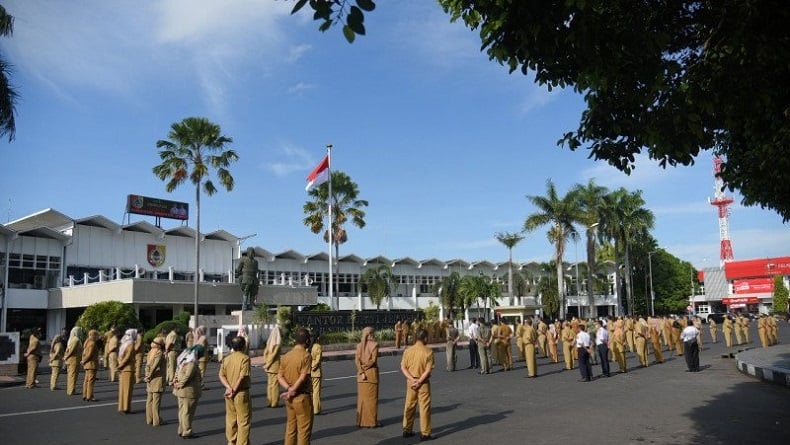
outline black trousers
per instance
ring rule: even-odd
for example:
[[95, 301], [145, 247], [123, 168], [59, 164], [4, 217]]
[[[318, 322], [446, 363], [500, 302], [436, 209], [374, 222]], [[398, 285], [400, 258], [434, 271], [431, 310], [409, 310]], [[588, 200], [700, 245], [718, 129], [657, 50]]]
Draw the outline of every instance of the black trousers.
[[583, 347], [578, 347], [578, 353], [579, 367], [582, 379], [589, 381], [592, 377], [592, 366], [590, 360], [590, 355], [588, 349]]
[[697, 341], [687, 341], [683, 345], [685, 359], [689, 372], [699, 372], [699, 347]]
[[470, 362], [470, 366], [473, 368], [480, 368], [480, 360], [478, 352], [478, 346], [476, 341], [471, 338], [469, 342]]
[[597, 349], [598, 355], [600, 359], [602, 371], [602, 375], [608, 376], [610, 375], [609, 358], [609, 349], [607, 344], [601, 344], [597, 345]]

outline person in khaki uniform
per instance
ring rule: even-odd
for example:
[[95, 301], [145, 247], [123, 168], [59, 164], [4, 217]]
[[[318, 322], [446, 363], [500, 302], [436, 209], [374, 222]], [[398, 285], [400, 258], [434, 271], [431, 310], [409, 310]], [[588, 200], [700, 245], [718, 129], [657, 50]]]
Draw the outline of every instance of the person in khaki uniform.
[[638, 321], [634, 323], [634, 341], [636, 354], [642, 367], [647, 367], [649, 364], [647, 340], [648, 332], [647, 324], [644, 319], [640, 317]]
[[672, 327], [673, 334], [673, 338], [675, 342], [676, 351], [678, 356], [683, 356], [683, 341], [681, 338], [681, 334], [682, 330], [686, 327], [686, 317], [681, 317], [674, 321]]
[[66, 395], [74, 395], [82, 352], [82, 343], [80, 338], [82, 334], [81, 328], [75, 326], [70, 332], [69, 339], [67, 343], [63, 358], [67, 368], [67, 386]]
[[196, 332], [194, 332], [193, 328], [189, 327], [184, 339], [186, 348], [190, 348], [195, 345]]
[[164, 425], [160, 415], [161, 397], [164, 390], [165, 366], [165, 362], [163, 353], [164, 349], [164, 337], [156, 337], [152, 342], [146, 359], [145, 374], [146, 391], [147, 395], [146, 400], [146, 424], [156, 426]]
[[278, 375], [280, 368], [281, 332], [279, 326], [275, 326], [268, 338], [264, 352], [264, 361], [263, 368], [267, 375], [267, 398], [269, 407], [274, 408], [278, 407], [280, 395], [278, 381]]
[[167, 385], [172, 385], [173, 379], [174, 379], [177, 365], [177, 358], [179, 355], [180, 346], [179, 341], [179, 337], [177, 332], [177, 328], [174, 324], [172, 328], [165, 338], [165, 342], [166, 370]]
[[559, 337], [561, 330], [559, 327], [559, 321], [550, 325], [548, 335], [548, 340], [549, 354], [552, 363], [559, 363], [558, 346]]
[[665, 316], [661, 318], [662, 331], [662, 335], [666, 349], [670, 352], [673, 348], [672, 326], [672, 322], [671, 317]]
[[625, 334], [629, 352], [635, 352], [635, 320], [630, 316], [626, 316], [624, 323]]
[[540, 320], [537, 330], [537, 345], [539, 348], [541, 353], [544, 358], [548, 357], [548, 325], [542, 320]]
[[748, 315], [742, 317], [742, 334], [744, 338], [746, 344], [751, 343], [750, 334], [750, 320]]
[[114, 330], [112, 335], [109, 337], [108, 341], [105, 346], [108, 352], [108, 361], [105, 366], [109, 368], [109, 382], [117, 382], [117, 368], [118, 356], [119, 340], [117, 331]]
[[118, 410], [120, 413], [127, 414], [131, 413], [131, 400], [134, 382], [134, 370], [135, 348], [137, 333], [137, 329], [127, 329], [120, 342], [118, 353], [117, 371], [119, 375], [118, 396]]
[[419, 402], [421, 441], [433, 439], [431, 435], [431, 396], [430, 377], [434, 367], [434, 358], [433, 351], [424, 344], [427, 339], [427, 333], [423, 329], [416, 334], [416, 343], [405, 351], [401, 363], [401, 371], [406, 379], [406, 397], [403, 415], [403, 438], [414, 436], [413, 427], [417, 405]]
[[769, 345], [768, 333], [767, 332], [769, 328], [768, 325], [766, 316], [763, 313], [758, 320], [757, 325], [758, 335], [760, 339], [761, 345], [763, 348], [767, 348]]
[[41, 360], [41, 354], [39, 350], [40, 346], [40, 337], [42, 336], [40, 328], [34, 328], [30, 335], [27, 348], [23, 355], [26, 359], [27, 365], [26, 383], [25, 387], [31, 389], [37, 387], [36, 380], [38, 366]]
[[244, 352], [247, 343], [243, 337], [237, 336], [230, 341], [233, 352], [222, 360], [219, 375], [220, 381], [225, 388], [224, 394], [226, 413], [226, 436], [228, 445], [250, 445], [250, 430], [252, 406], [249, 392], [251, 375], [250, 357]]
[[532, 326], [532, 318], [528, 317], [524, 324], [525, 326], [522, 338], [522, 342], [524, 346], [524, 351], [526, 363], [528, 371], [528, 377], [532, 378], [537, 377], [536, 348], [539, 338], [537, 331]]
[[102, 355], [103, 359], [102, 366], [103, 369], [109, 369], [109, 347], [108, 347], [111, 337], [115, 335], [115, 326], [113, 323], [103, 335], [101, 344], [102, 346]]
[[511, 341], [513, 332], [509, 325], [502, 321], [498, 330], [500, 342], [500, 357], [502, 361], [502, 365], [505, 371], [511, 370], [513, 366], [512, 351], [512, 346]]
[[321, 337], [319, 332], [316, 332], [310, 351], [311, 357], [311, 371], [312, 395], [313, 411], [314, 415], [321, 415], [321, 399], [322, 377], [322, 352]]
[[572, 370], [574, 367], [574, 360], [573, 351], [575, 344], [575, 334], [571, 327], [570, 323], [566, 321], [563, 325], [563, 328], [561, 334], [561, 339], [563, 343], [563, 355], [565, 363], [565, 370]]
[[733, 322], [729, 316], [725, 316], [723, 323], [723, 333], [725, 341], [726, 347], [728, 348], [732, 347], [732, 340]]
[[619, 373], [627, 373], [626, 352], [626, 338], [623, 325], [622, 323], [616, 323], [614, 330], [611, 336], [611, 340], [613, 356], [619, 367]]
[[355, 361], [357, 372], [357, 390], [358, 394], [357, 403], [356, 421], [358, 427], [371, 428], [379, 427], [378, 419], [379, 371], [377, 362], [379, 347], [373, 336], [373, 327], [365, 327], [362, 332], [360, 343], [356, 346]]
[[501, 350], [500, 344], [501, 340], [499, 336], [499, 325], [496, 321], [492, 321], [491, 331], [492, 339], [490, 352], [491, 356], [491, 367], [493, 368], [494, 365], [500, 365], [502, 362], [502, 357], [500, 356]]
[[492, 341], [491, 330], [487, 322], [481, 319], [479, 329], [479, 334], [477, 339], [478, 347], [478, 352], [480, 361], [481, 375], [490, 373], [491, 363], [491, 359], [490, 350]]
[[190, 438], [195, 437], [192, 428], [192, 423], [196, 409], [197, 404], [202, 394], [202, 383], [197, 365], [197, 361], [203, 353], [202, 347], [197, 345], [185, 350], [177, 357], [177, 362], [175, 376], [173, 382], [173, 394], [178, 398], [178, 418], [179, 422], [178, 431], [179, 436], [183, 438]]
[[400, 349], [403, 342], [404, 335], [404, 330], [403, 325], [399, 319], [395, 324], [394, 329], [395, 333], [395, 337], [396, 349]]
[[50, 347], [49, 361], [49, 365], [51, 369], [50, 389], [53, 391], [57, 389], [57, 383], [63, 363], [63, 359], [66, 346], [67, 336], [67, 330], [63, 328], [60, 335], [58, 335], [54, 338]]
[[522, 321], [521, 323], [517, 323], [516, 333], [515, 334], [518, 354], [521, 361], [524, 361], [526, 356], [524, 350], [523, 338], [524, 329], [526, 321]]
[[774, 316], [767, 317], [769, 337], [769, 345], [773, 345], [778, 344], [778, 324]]
[[695, 316], [692, 320], [694, 327], [698, 330], [698, 334], [697, 339], [699, 350], [701, 351], [703, 350], [702, 335], [702, 323], [700, 318]]
[[710, 334], [712, 341], [712, 343], [717, 343], [718, 326], [715, 320], [711, 318], [709, 321], [709, 328]]
[[648, 323], [649, 327], [649, 335], [655, 358], [655, 362], [659, 364], [664, 362], [663, 353], [662, 354], [661, 335], [660, 320], [655, 318], [650, 318]]
[[82, 397], [84, 401], [96, 401], [94, 394], [94, 389], [97, 378], [99, 355], [99, 333], [96, 329], [91, 329], [88, 334], [82, 349], [81, 362], [85, 374], [83, 384]]
[[740, 345], [744, 343], [743, 333], [742, 326], [743, 326], [742, 321], [743, 317], [739, 315], [733, 323], [733, 328], [736, 340], [736, 345]]
[[305, 348], [309, 340], [309, 334], [305, 328], [298, 328], [294, 336], [296, 346], [283, 356], [277, 376], [280, 386], [285, 390], [282, 396], [285, 401], [287, 416], [284, 445], [306, 445], [310, 443], [314, 418], [313, 414], [310, 377], [311, 365], [312, 360], [310, 354]]
[[143, 381], [143, 358], [145, 353], [143, 344], [144, 330], [141, 328], [137, 329], [135, 344], [134, 347], [134, 351], [135, 357], [134, 361], [135, 383], [138, 384]]
[[[205, 389], [205, 373], [209, 357], [207, 352], [209, 347], [206, 335], [207, 330], [205, 326], [201, 324], [194, 332], [195, 337], [193, 341], [193, 346], [198, 345], [202, 347], [205, 352], [198, 360], [198, 366], [203, 384], [203, 389]], [[245, 340], [243, 353], [248, 354], [248, 339], [245, 337], [241, 337]]]

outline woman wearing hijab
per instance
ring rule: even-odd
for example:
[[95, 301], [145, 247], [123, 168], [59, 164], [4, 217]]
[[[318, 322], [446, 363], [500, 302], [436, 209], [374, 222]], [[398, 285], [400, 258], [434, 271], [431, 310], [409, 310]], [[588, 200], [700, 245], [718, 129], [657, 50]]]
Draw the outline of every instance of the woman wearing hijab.
[[157, 426], [164, 424], [161, 420], [160, 412], [161, 396], [164, 390], [164, 367], [165, 363], [163, 359], [164, 341], [164, 337], [155, 337], [151, 344], [149, 352], [147, 356], [145, 370], [145, 377], [147, 397], [146, 400], [146, 423], [150, 425]]
[[74, 395], [77, 380], [78, 370], [82, 355], [82, 344], [80, 338], [82, 334], [81, 328], [75, 326], [71, 331], [64, 356], [64, 360], [67, 367], [67, 395]]
[[280, 368], [281, 333], [279, 326], [275, 326], [269, 336], [264, 353], [264, 369], [267, 374], [267, 397], [270, 408], [276, 408], [279, 403], [279, 384], [277, 376]]
[[[195, 330], [195, 336], [194, 345], [199, 345], [203, 347], [204, 352], [208, 350], [208, 343], [206, 335], [206, 328], [203, 324]], [[204, 353], [198, 360], [198, 366], [200, 373], [201, 381], [203, 381], [207, 365], [208, 358], [208, 354]]]
[[311, 355], [311, 374], [312, 390], [313, 412], [314, 415], [320, 415], [321, 411], [321, 405], [320, 401], [321, 397], [322, 375], [322, 368], [321, 364], [322, 358], [322, 354], [321, 335], [319, 331], [316, 331], [310, 351]]
[[124, 414], [131, 413], [131, 399], [134, 381], [134, 367], [135, 345], [137, 334], [137, 329], [127, 329], [121, 340], [118, 353], [117, 372], [120, 374], [119, 379], [119, 388], [118, 411]]
[[98, 370], [99, 354], [99, 332], [95, 329], [90, 329], [86, 339], [82, 347], [81, 363], [85, 373], [83, 383], [82, 397], [84, 401], [97, 401], [94, 397], [94, 389]]
[[548, 340], [549, 355], [552, 363], [558, 363], [558, 350], [557, 345], [559, 337], [559, 334], [557, 330], [556, 324], [550, 324], [549, 327], [548, 336], [547, 340]]
[[179, 436], [185, 439], [189, 439], [194, 437], [192, 430], [192, 422], [196, 409], [197, 403], [202, 394], [202, 382], [196, 361], [203, 355], [203, 346], [197, 345], [192, 347], [184, 350], [178, 357], [173, 386], [174, 388], [173, 393], [178, 399], [178, 415], [179, 423], [178, 432]]
[[50, 389], [53, 391], [57, 389], [57, 383], [63, 364], [63, 358], [66, 347], [67, 337], [67, 332], [65, 328], [63, 328], [60, 335], [57, 335], [53, 340], [50, 348], [49, 361], [49, 365], [51, 369]]
[[365, 327], [362, 332], [361, 340], [356, 349], [356, 355], [355, 359], [357, 370], [358, 401], [357, 406], [357, 427], [374, 428], [380, 426], [377, 419], [377, 414], [379, 373], [377, 365], [378, 349], [378, 345], [373, 336], [373, 327]]

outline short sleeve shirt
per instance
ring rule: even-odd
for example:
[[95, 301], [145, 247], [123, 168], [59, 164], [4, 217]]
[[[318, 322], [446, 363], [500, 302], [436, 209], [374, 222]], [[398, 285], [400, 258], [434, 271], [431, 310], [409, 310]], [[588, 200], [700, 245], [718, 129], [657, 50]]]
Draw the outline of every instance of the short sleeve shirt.
[[[281, 360], [280, 369], [285, 380], [290, 384], [296, 382], [302, 374], [310, 375], [312, 359], [310, 353], [301, 345], [296, 345], [293, 349], [284, 355]], [[310, 378], [305, 378], [300, 387], [295, 389], [297, 393], [310, 393], [312, 385]]]
[[238, 389], [240, 391], [249, 389], [250, 383], [250, 358], [242, 352], [235, 351], [223, 359], [220, 370], [220, 375], [224, 376], [229, 385], [233, 386], [241, 376], [243, 379]]

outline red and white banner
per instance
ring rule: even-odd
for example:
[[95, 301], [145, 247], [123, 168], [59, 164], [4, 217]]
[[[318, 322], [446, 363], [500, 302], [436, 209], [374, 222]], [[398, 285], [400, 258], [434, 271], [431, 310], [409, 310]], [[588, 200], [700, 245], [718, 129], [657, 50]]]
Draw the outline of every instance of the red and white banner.
[[722, 303], [729, 306], [737, 304], [759, 304], [759, 298], [755, 297], [730, 297], [728, 298], [723, 298]]
[[757, 278], [755, 279], [734, 280], [733, 283], [734, 293], [737, 294], [766, 293], [772, 293], [774, 289], [773, 284], [773, 279], [769, 278]]

